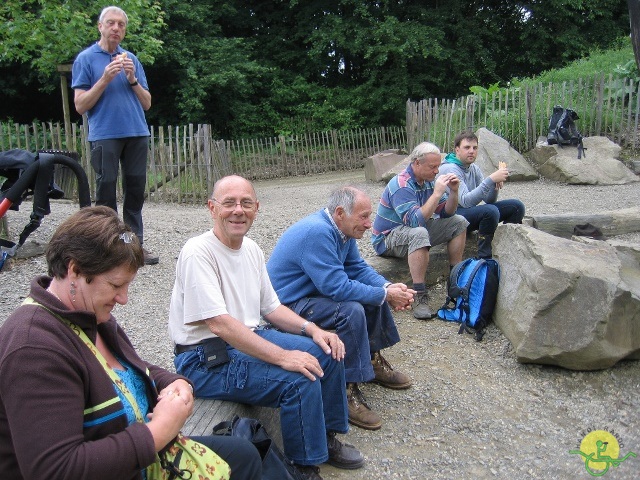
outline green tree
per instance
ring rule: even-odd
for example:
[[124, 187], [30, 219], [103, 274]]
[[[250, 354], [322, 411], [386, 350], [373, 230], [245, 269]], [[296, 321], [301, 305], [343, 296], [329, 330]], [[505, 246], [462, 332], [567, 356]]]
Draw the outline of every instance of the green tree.
[[[532, 0], [515, 2], [504, 0], [414, 0], [369, 2], [361, 0], [187, 0], [127, 0], [121, 5], [132, 19], [125, 45], [139, 55], [145, 66], [154, 101], [147, 119], [156, 124], [211, 123], [218, 134], [225, 137], [301, 132], [306, 129], [370, 127], [403, 123], [406, 99], [449, 98], [466, 94], [470, 85], [493, 85], [560, 66], [629, 33], [629, 10], [624, 0]], [[33, 72], [20, 78], [4, 78], [0, 83], [1, 92], [22, 99], [35, 86], [56, 89], [55, 65], [71, 61], [79, 51], [97, 39], [95, 6], [86, 0], [54, 2], [7, 0], [0, 10], [0, 72], [27, 65]], [[32, 119], [40, 114], [34, 108]]]
[[640, 0], [628, 0], [629, 15], [630, 19], [631, 31], [631, 36], [635, 58], [636, 65], [639, 71], [640, 69]]
[[250, 37], [237, 36], [233, 27], [234, 22], [243, 22], [243, 14], [233, 1], [192, 0], [188, 2], [173, 0], [164, 0], [163, 7], [167, 13], [166, 17], [167, 27], [164, 39], [166, 47], [162, 56], [146, 71], [154, 98], [154, 106], [149, 114], [150, 121], [156, 120], [162, 123], [209, 123], [217, 133], [226, 137], [266, 131], [273, 120], [260, 106], [265, 97], [270, 97], [269, 87], [273, 76], [270, 68], [253, 59], [255, 40]]
[[[28, 65], [41, 76], [43, 80], [52, 78], [56, 72], [57, 65], [71, 62], [77, 53], [99, 37], [97, 26], [98, 11], [95, 3], [87, 0], [66, 0], [55, 2], [32, 0], [5, 0], [0, 8], [0, 63], [5, 64], [15, 62]], [[143, 63], [152, 63], [161, 49], [160, 31], [164, 24], [162, 12], [158, 3], [154, 0], [124, 0], [120, 5], [127, 13], [130, 19], [126, 37], [123, 44], [136, 53]], [[43, 87], [52, 88], [45, 80]]]

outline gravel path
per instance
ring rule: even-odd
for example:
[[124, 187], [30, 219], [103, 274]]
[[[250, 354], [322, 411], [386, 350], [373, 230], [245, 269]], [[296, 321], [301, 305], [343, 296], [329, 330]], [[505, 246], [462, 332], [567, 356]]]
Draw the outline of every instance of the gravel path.
[[[457, 335], [457, 326], [436, 320], [428, 322], [415, 320], [409, 313], [395, 315], [403, 341], [385, 353], [395, 367], [412, 375], [415, 385], [409, 390], [395, 392], [371, 385], [362, 387], [369, 402], [383, 416], [383, 429], [373, 433], [353, 427], [346, 439], [360, 448], [367, 457], [366, 468], [351, 473], [323, 465], [322, 477], [339, 479], [508, 478], [590, 478], [580, 457], [568, 452], [578, 448], [588, 429], [614, 429], [621, 445], [620, 458], [630, 450], [640, 455], [640, 362], [621, 362], [611, 369], [595, 372], [574, 372], [552, 367], [518, 364], [508, 341], [494, 325], [490, 327], [484, 340], [478, 344], [469, 336]], [[160, 255], [160, 264], [141, 269], [131, 289], [129, 303], [114, 312], [143, 357], [173, 369], [170, 343], [165, 329], [177, 255], [187, 239], [212, 227], [205, 206], [150, 204], [145, 205], [146, 246]], [[362, 187], [376, 202], [385, 185], [365, 182], [362, 169], [345, 173], [293, 178], [255, 183], [262, 207], [250, 234], [269, 255], [282, 230], [323, 205], [332, 187], [348, 183]], [[569, 186], [543, 180], [532, 182], [507, 184], [500, 196], [521, 198], [531, 214], [570, 212], [587, 213], [639, 205], [640, 184], [617, 186]], [[16, 261], [11, 270], [1, 273], [0, 322], [23, 300], [30, 278], [47, 270], [42, 256]], [[78, 208], [70, 202], [52, 202], [52, 212], [30, 239], [45, 242], [62, 219]], [[605, 474], [609, 478], [637, 478], [640, 458], [630, 458]], [[24, 226], [30, 213], [30, 202], [8, 216], [14, 236]], [[445, 299], [442, 285], [432, 295], [435, 309]], [[367, 235], [360, 244], [364, 257], [371, 253]]]

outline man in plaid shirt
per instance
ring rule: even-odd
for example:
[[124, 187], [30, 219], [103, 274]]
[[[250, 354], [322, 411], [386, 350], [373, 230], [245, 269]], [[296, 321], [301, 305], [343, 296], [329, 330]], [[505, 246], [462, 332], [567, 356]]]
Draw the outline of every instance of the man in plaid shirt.
[[436, 179], [441, 161], [441, 154], [438, 147], [428, 142], [423, 142], [414, 148], [410, 156], [410, 163], [405, 169], [390, 180], [382, 194], [373, 225], [371, 241], [378, 255], [385, 256], [407, 258], [413, 284], [412, 288], [416, 291], [413, 307], [414, 318], [423, 319], [433, 318], [435, 314], [428, 304], [428, 297], [425, 286], [425, 277], [429, 261], [429, 250], [431, 246], [446, 243], [450, 268], [461, 261], [466, 239], [467, 220], [463, 217], [455, 214], [458, 204], [459, 179], [453, 174], [442, 175]]

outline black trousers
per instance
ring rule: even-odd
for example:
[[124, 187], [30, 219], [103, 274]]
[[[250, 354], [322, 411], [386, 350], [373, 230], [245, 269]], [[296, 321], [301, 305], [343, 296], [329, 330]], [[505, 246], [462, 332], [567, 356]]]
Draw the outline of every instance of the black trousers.
[[205, 445], [217, 453], [230, 466], [231, 472], [231, 480], [261, 480], [262, 476], [262, 461], [258, 451], [251, 442], [245, 439], [236, 437], [219, 435], [211, 435], [209, 436], [195, 436], [189, 437], [194, 440]]

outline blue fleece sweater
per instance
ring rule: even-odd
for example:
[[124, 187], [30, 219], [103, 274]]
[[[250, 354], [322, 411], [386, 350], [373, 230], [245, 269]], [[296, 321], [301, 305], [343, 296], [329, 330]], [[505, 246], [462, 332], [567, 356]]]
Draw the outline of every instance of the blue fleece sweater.
[[383, 285], [388, 281], [362, 259], [355, 240], [351, 237], [344, 240], [340, 233], [323, 209], [302, 219], [287, 229], [278, 241], [267, 263], [267, 269], [273, 286], [282, 304], [289, 304], [307, 296], [325, 296], [337, 302], [346, 301], [355, 301], [363, 304], [380, 305], [384, 302], [386, 295]]

